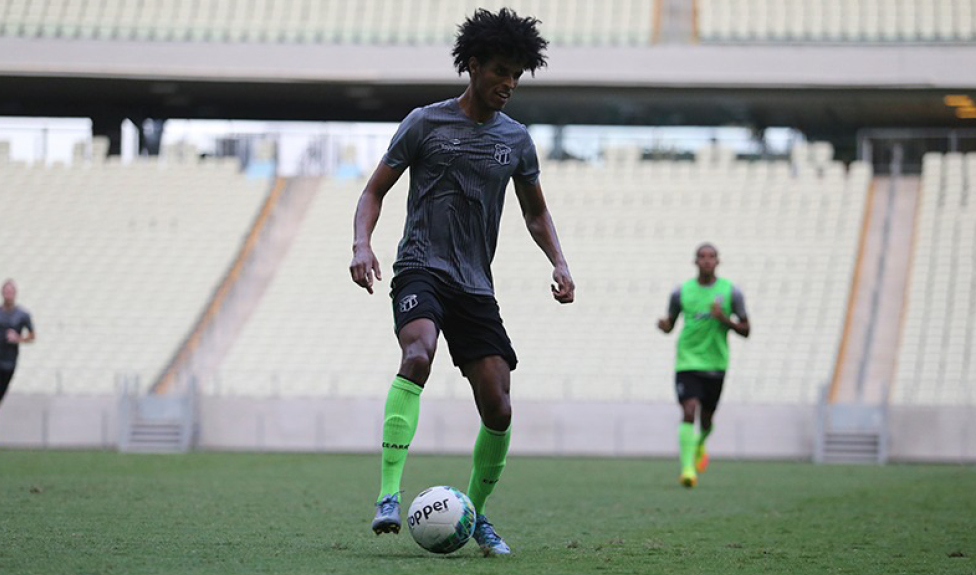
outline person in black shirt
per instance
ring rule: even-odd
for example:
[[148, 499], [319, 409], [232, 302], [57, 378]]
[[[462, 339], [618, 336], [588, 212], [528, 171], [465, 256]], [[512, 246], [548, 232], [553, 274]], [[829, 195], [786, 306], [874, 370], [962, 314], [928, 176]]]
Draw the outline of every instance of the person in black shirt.
[[0, 402], [4, 397], [14, 373], [18, 357], [20, 344], [33, 342], [35, 338], [35, 332], [30, 315], [26, 310], [15, 303], [17, 291], [14, 281], [9, 279], [2, 284], [2, 292], [3, 304], [0, 308]]
[[418, 423], [420, 395], [428, 377], [440, 332], [444, 334], [453, 361], [470, 383], [482, 423], [473, 452], [473, 467], [467, 493], [475, 510], [474, 538], [485, 552], [510, 553], [510, 549], [483, 514], [486, 500], [492, 492], [504, 469], [511, 435], [510, 374], [518, 361], [501, 319], [490, 267], [495, 251], [501, 214], [508, 184], [512, 181], [528, 232], [553, 265], [551, 291], [555, 300], [565, 305], [574, 301], [575, 286], [542, 192], [536, 149], [526, 128], [502, 112], [525, 70], [533, 72], [544, 65], [547, 41], [538, 34], [536, 18], [522, 18], [504, 7], [497, 14], [480, 9], [460, 27], [453, 52], [457, 73], [469, 73], [469, 84], [461, 96], [413, 110], [402, 122], [385, 155], [364, 189], [355, 214], [353, 256], [350, 269], [352, 281], [373, 294], [373, 278], [380, 280], [380, 265], [369, 243], [387, 193], [406, 170], [410, 173], [406, 221], [396, 260], [391, 288], [395, 328], [402, 354], [401, 364], [387, 396], [382, 441], [381, 487], [371, 528], [378, 534], [400, 531], [400, 481], [407, 453]]

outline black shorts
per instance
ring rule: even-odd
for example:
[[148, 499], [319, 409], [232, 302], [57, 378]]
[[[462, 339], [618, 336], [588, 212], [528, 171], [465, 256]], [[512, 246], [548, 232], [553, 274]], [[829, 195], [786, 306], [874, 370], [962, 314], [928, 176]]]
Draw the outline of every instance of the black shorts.
[[391, 293], [396, 333], [411, 321], [423, 318], [430, 319], [445, 336], [454, 365], [460, 367], [471, 361], [494, 355], [501, 356], [513, 371], [517, 366], [517, 357], [502, 322], [498, 305], [494, 297], [468, 294], [450, 289], [430, 273], [423, 270], [410, 270], [399, 274], [391, 281]]
[[678, 371], [675, 377], [675, 383], [677, 395], [679, 402], [692, 398], [698, 398], [704, 410], [714, 411], [717, 407], [722, 392], [724, 380], [724, 372]]
[[14, 369], [9, 369], [0, 368], [0, 400], [2, 400], [7, 390], [14, 373]]

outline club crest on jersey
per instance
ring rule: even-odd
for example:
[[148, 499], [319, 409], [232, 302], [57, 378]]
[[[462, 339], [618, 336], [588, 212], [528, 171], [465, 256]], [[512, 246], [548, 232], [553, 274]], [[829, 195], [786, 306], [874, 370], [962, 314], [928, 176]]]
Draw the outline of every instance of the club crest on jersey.
[[418, 300], [417, 295], [413, 294], [405, 296], [399, 301], [398, 305], [400, 312], [404, 313], [409, 311], [418, 305]]
[[511, 148], [505, 145], [501, 144], [495, 144], [494, 158], [499, 164], [504, 165], [510, 164]]

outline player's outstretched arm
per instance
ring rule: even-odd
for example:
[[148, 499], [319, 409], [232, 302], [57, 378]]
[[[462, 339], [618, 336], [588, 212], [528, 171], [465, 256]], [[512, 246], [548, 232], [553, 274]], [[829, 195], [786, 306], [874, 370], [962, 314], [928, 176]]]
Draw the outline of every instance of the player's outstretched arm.
[[352, 280], [372, 294], [373, 278], [374, 273], [376, 280], [381, 280], [381, 267], [371, 247], [371, 237], [379, 218], [384, 197], [403, 173], [403, 169], [393, 169], [381, 161], [367, 183], [357, 205], [354, 221], [353, 257], [349, 267]]
[[533, 184], [515, 180], [515, 188], [525, 222], [532, 238], [543, 251], [553, 266], [552, 278], [554, 283], [551, 287], [554, 298], [561, 303], [572, 303], [575, 298], [575, 285], [560, 245], [553, 221], [549, 212], [542, 192], [541, 185], [537, 182]]

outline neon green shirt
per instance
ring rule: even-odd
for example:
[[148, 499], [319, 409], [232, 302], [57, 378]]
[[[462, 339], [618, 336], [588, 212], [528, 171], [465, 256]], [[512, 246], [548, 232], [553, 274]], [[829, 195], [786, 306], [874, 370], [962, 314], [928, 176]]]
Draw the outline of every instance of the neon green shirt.
[[727, 333], [730, 329], [710, 314], [713, 302], [719, 301], [726, 316], [737, 315], [741, 321], [746, 318], [743, 296], [728, 279], [717, 277], [714, 283], [706, 286], [699, 284], [697, 278], [690, 279], [683, 284], [673, 293], [669, 312], [673, 322], [679, 313], [684, 313], [684, 324], [678, 339], [675, 371], [725, 371], [728, 367], [729, 355]]

